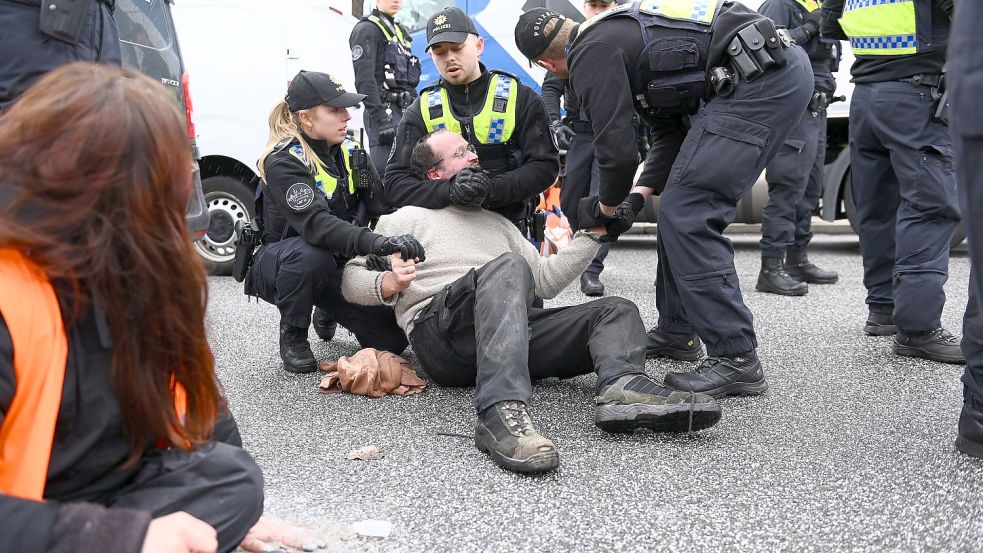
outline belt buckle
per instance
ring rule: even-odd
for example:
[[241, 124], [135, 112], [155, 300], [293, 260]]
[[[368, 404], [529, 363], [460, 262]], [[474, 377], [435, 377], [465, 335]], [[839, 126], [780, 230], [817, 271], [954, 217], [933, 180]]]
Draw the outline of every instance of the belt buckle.
[[787, 28], [777, 28], [776, 31], [778, 36], [785, 48], [790, 48], [794, 43], [790, 33]]

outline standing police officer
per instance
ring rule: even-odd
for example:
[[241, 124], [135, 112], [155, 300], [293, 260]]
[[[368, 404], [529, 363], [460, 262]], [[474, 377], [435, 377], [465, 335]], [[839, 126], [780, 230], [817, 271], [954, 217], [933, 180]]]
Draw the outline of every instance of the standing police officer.
[[354, 26], [349, 40], [355, 74], [356, 91], [364, 95], [365, 116], [364, 124], [369, 137], [370, 154], [377, 173], [384, 176], [386, 162], [403, 112], [417, 96], [415, 88], [420, 82], [420, 60], [411, 53], [411, 37], [409, 31], [394, 19], [401, 6], [403, 0], [376, 0], [376, 8]]
[[[665, 383], [673, 388], [718, 396], [761, 393], [768, 388], [758, 357], [751, 313], [743, 303], [733, 260], [733, 248], [722, 232], [735, 216], [737, 201], [756, 179], [798, 121], [812, 95], [813, 80], [807, 57], [771, 20], [735, 2], [716, 0], [649, 0], [613, 9], [579, 26], [550, 10], [534, 9], [522, 15], [515, 29], [516, 44], [525, 56], [560, 76], [566, 76], [595, 132], [595, 153], [600, 171], [600, 196], [582, 200], [578, 224], [588, 228], [617, 215], [627, 202], [636, 213], [652, 190], [666, 186], [661, 196], [658, 231], [657, 303], [660, 314], [659, 326], [649, 332], [650, 350], [690, 356], [700, 348], [694, 332], [706, 342], [709, 356], [695, 373], [668, 373]], [[638, 112], [653, 125], [654, 139], [635, 193], [629, 195], [638, 163], [633, 124]]]
[[952, 123], [960, 204], [968, 239], [969, 254], [971, 265], [968, 303], [963, 323], [962, 351], [965, 355], [967, 364], [962, 379], [964, 386], [964, 402], [958, 425], [957, 449], [969, 455], [983, 459], [983, 272], [983, 170], [983, 121], [978, 102], [979, 91], [983, 89], [983, 35], [979, 34], [978, 23], [983, 20], [983, 3], [966, 0], [956, 6], [949, 57]]
[[[560, 204], [572, 230], [578, 230], [577, 210], [581, 197], [597, 196], [599, 187], [598, 169], [593, 150], [594, 135], [590, 123], [580, 110], [575, 97], [566, 80], [548, 72], [542, 86], [542, 94], [551, 122], [550, 126], [559, 145], [566, 153], [561, 181]], [[589, 266], [580, 277], [580, 289], [586, 296], [603, 296], [605, 288], [599, 277], [604, 268], [604, 261], [609, 251], [610, 243], [603, 243]], [[583, 13], [588, 19], [616, 6], [616, 0], [589, 0], [584, 2]], [[562, 95], [566, 116], [561, 119], [560, 110], [560, 99]]]
[[851, 100], [849, 131], [853, 198], [855, 206], [869, 312], [864, 330], [871, 335], [894, 335], [892, 350], [898, 355], [924, 358], [942, 362], [965, 363], [957, 338], [941, 327], [940, 319], [945, 301], [943, 286], [948, 276], [949, 244], [959, 220], [950, 130], [935, 117], [939, 87], [942, 83], [953, 0], [909, 0], [885, 3], [826, 0], [822, 7], [821, 34], [833, 39], [849, 39], [856, 59], [851, 71], [855, 85]]
[[[541, 98], [511, 74], [488, 69], [478, 61], [485, 45], [469, 16], [457, 8], [447, 8], [431, 16], [427, 26], [428, 50], [441, 76], [438, 82], [423, 89], [421, 97], [408, 108], [400, 125], [385, 179], [387, 199], [397, 207], [408, 205], [437, 209], [450, 205], [479, 206], [499, 212], [524, 231], [539, 194], [553, 184], [558, 172], [558, 152], [551, 135], [546, 109]], [[419, 139], [432, 131], [443, 128], [461, 134], [479, 156], [480, 169], [466, 168], [452, 178], [434, 181], [421, 179], [412, 169], [411, 154]]]
[[761, 241], [762, 263], [756, 287], [757, 291], [792, 296], [803, 295], [808, 292], [808, 284], [832, 284], [838, 280], [838, 273], [823, 270], [809, 261], [806, 250], [812, 237], [811, 220], [821, 195], [826, 148], [826, 109], [833, 96], [836, 84], [833, 74], [838, 68], [839, 48], [837, 41], [821, 37], [819, 33], [821, 0], [766, 0], [757, 11], [771, 19], [778, 25], [788, 28], [793, 39], [809, 56], [815, 77], [815, 87], [811, 102], [802, 115], [800, 121], [766, 169], [770, 199], [763, 212]]

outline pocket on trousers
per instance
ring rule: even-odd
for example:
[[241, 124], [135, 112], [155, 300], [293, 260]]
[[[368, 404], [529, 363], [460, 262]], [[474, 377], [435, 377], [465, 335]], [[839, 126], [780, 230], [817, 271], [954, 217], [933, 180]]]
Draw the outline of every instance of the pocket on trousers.
[[917, 182], [914, 197], [918, 211], [939, 217], [956, 220], [960, 219], [952, 149], [945, 145], [934, 145], [930, 144], [919, 148], [921, 175]]
[[764, 169], [764, 153], [771, 135], [771, 127], [736, 116], [720, 113], [709, 113], [707, 117], [702, 134], [685, 171], [678, 179], [681, 186], [686, 186], [714, 193], [734, 201], [738, 200]]

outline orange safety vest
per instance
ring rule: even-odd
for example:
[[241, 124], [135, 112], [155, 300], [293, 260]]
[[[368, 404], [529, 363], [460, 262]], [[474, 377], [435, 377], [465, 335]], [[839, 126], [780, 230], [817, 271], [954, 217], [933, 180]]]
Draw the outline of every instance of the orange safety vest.
[[[0, 310], [10, 335], [14, 353], [15, 390], [11, 404], [0, 427], [0, 494], [42, 501], [47, 477], [56, 423], [61, 401], [68, 353], [67, 338], [57, 298], [46, 274], [20, 251], [3, 247], [0, 251]], [[174, 390], [175, 407], [180, 420], [186, 412], [186, 393], [179, 383]]]

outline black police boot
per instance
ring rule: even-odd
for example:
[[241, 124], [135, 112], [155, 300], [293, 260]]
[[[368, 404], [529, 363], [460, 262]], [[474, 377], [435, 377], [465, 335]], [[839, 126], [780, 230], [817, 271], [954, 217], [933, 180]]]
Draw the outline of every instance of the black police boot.
[[838, 272], [824, 270], [809, 261], [807, 252], [804, 250], [800, 251], [792, 249], [787, 249], [784, 266], [787, 273], [792, 279], [811, 284], [832, 284], [838, 281]]
[[870, 310], [867, 321], [864, 326], [864, 331], [867, 335], [876, 336], [888, 336], [896, 334], [898, 330], [894, 322], [892, 313], [879, 311]]
[[524, 403], [517, 401], [504, 401], [492, 405], [480, 414], [475, 429], [475, 446], [481, 451], [490, 455], [495, 463], [508, 470], [526, 473], [544, 472], [556, 469], [559, 465], [559, 454], [553, 442], [539, 433], [534, 426]]
[[313, 327], [316, 335], [324, 341], [331, 341], [335, 335], [338, 325], [325, 311], [318, 307], [316, 307], [313, 313], [312, 320]]
[[293, 373], [310, 373], [317, 370], [317, 363], [307, 338], [309, 329], [294, 326], [281, 322], [280, 327], [280, 354], [284, 365], [284, 369]]
[[599, 275], [586, 272], [580, 276], [580, 288], [583, 293], [588, 296], [603, 296], [605, 292], [605, 286], [599, 279]]
[[679, 334], [668, 333], [657, 326], [647, 331], [647, 340], [646, 357], [664, 357], [677, 360], [688, 361], [696, 361], [703, 357], [704, 353], [701, 340], [697, 335]]
[[895, 354], [903, 356], [922, 358], [939, 362], [958, 364], [965, 364], [966, 360], [961, 350], [959, 339], [943, 328], [939, 328], [931, 332], [918, 334], [904, 334], [899, 331], [894, 337], [892, 349]]
[[769, 387], [765, 379], [760, 362], [754, 350], [731, 356], [709, 357], [693, 372], [685, 373], [669, 372], [665, 378], [665, 384], [673, 389], [706, 394], [717, 398], [732, 395], [757, 395], [766, 391]]
[[955, 445], [958, 450], [968, 455], [983, 459], [983, 412], [967, 402], [963, 405], [958, 424], [958, 434]]
[[756, 286], [756, 290], [760, 292], [770, 293], [789, 296], [798, 296], [805, 295], [808, 291], [808, 284], [795, 280], [786, 272], [782, 259], [770, 257], [762, 257], [762, 266], [758, 278]]
[[717, 423], [721, 417], [721, 406], [709, 395], [676, 391], [663, 387], [644, 374], [627, 374], [601, 390], [595, 398], [595, 425], [608, 432], [630, 432], [642, 428], [660, 432], [681, 432], [702, 430]]

